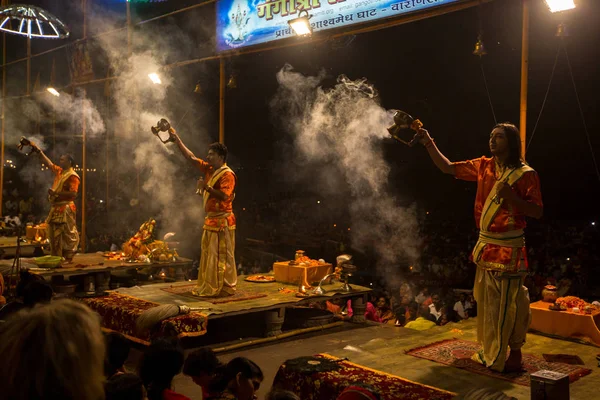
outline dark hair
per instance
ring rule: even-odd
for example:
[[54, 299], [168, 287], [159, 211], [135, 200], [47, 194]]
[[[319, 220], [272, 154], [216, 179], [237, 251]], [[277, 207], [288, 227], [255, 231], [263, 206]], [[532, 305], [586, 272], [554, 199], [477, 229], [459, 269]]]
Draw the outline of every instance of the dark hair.
[[201, 348], [189, 354], [185, 361], [183, 369], [183, 373], [188, 376], [196, 377], [205, 374], [210, 375], [214, 374], [217, 369], [221, 364], [214, 352], [209, 348]]
[[420, 305], [415, 301], [411, 301], [408, 306], [408, 309], [411, 310], [418, 311], [418, 310], [420, 307]]
[[43, 281], [38, 281], [36, 280], [29, 283], [24, 287], [23, 292], [23, 304], [28, 307], [32, 307], [39, 303], [47, 303], [51, 301], [53, 294], [53, 290], [51, 286], [47, 282]]
[[29, 283], [36, 281], [44, 281], [44, 278], [42, 276], [30, 273], [28, 268], [20, 272], [20, 278], [18, 282], [16, 288], [16, 293], [17, 297], [23, 297], [25, 288]]
[[208, 148], [209, 152], [211, 150], [216, 153], [220, 156], [223, 157], [223, 161], [226, 162], [227, 160], [228, 150], [227, 148], [224, 144], [216, 142], [211, 144], [210, 144]]
[[130, 373], [123, 374], [119, 374], [114, 376], [107, 381], [105, 385], [105, 400], [144, 400], [144, 395], [143, 382], [137, 375]]
[[506, 166], [510, 168], [518, 168], [522, 166], [523, 162], [521, 158], [521, 140], [519, 130], [514, 124], [507, 122], [496, 124], [493, 129], [500, 128], [505, 133], [508, 142], [509, 154]]
[[258, 365], [252, 361], [244, 357], [237, 357], [233, 359], [225, 366], [220, 367], [216, 372], [216, 376], [214, 380], [211, 384], [210, 392], [214, 392], [218, 393], [224, 391], [227, 387], [230, 381], [234, 379], [239, 372], [244, 378], [249, 379], [257, 378], [261, 380], [265, 378], [262, 371]]
[[294, 393], [290, 391], [274, 388], [272, 388], [269, 393], [265, 396], [265, 400], [300, 400], [300, 397]]
[[127, 339], [121, 334], [117, 332], [111, 332], [105, 335], [106, 349], [105, 372], [106, 377], [110, 378], [121, 368], [122, 368], [130, 353], [130, 345]]
[[66, 157], [69, 161], [71, 165], [71, 167], [73, 167], [77, 164], [75, 164], [75, 160], [72, 155], [68, 154], [63, 154], [62, 156]]
[[421, 305], [418, 310], [417, 312], [417, 316], [420, 317], [422, 317], [426, 319], [430, 319], [431, 314], [430, 309], [429, 307]]
[[164, 339], [158, 339], [151, 344], [141, 358], [138, 369], [139, 375], [147, 389], [149, 400], [162, 400], [162, 392], [166, 389], [170, 389], [173, 378], [181, 371], [184, 360], [184, 353], [175, 341]]

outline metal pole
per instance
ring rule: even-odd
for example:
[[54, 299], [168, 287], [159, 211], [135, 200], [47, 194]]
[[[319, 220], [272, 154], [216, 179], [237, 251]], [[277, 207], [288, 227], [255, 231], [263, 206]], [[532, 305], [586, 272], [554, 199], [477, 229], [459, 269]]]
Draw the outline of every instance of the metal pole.
[[[86, 137], [86, 102], [84, 101], [86, 94], [85, 88], [82, 88], [82, 92], [80, 93], [82, 100], [82, 178], [82, 203], [81, 207], [82, 211], [82, 228], [80, 241], [80, 245], [82, 252], [86, 252], [86, 237], [87, 229], [86, 224], [87, 186], [87, 182]], [[82, 0], [83, 18], [83, 39], [86, 39], [87, 29], [87, 22], [86, 18], [87, 8], [87, 4], [86, 0]]]
[[219, 111], [219, 142], [224, 144], [225, 137], [224, 128], [225, 112], [224, 108], [225, 98], [225, 61], [222, 57], [220, 60], [220, 83], [219, 94], [220, 92], [219, 98], [220, 102]]
[[[53, 142], [52, 153], [54, 160], [56, 157], [56, 100], [55, 96], [52, 96], [52, 138]], [[54, 88], [55, 74], [55, 57], [53, 57], [50, 84]]]
[[[82, 203], [81, 207], [82, 211], [81, 213], [82, 219], [82, 229], [81, 233], [80, 246], [83, 253], [86, 249], [86, 209], [87, 197], [86, 193], [87, 187], [87, 175], [86, 168], [87, 170], [86, 149], [86, 110], [85, 103], [86, 102], [82, 101]], [[82, 96], [82, 99], [85, 98], [86, 92], [82, 87], [80, 95]]]
[[29, 36], [27, 39], [27, 52], [26, 73], [26, 94], [30, 96], [30, 83], [31, 63], [31, 39]]
[[[107, 129], [105, 134], [106, 140], [105, 168], [106, 178], [106, 191], [105, 204], [107, 215], [109, 208], [109, 181], [110, 183], [109, 176], [109, 130]], [[110, 118], [110, 81], [107, 81], [105, 85], [106, 85], [105, 95], [106, 97], [106, 110], [107, 118]], [[110, 74], [110, 69], [107, 76], [107, 78]]]
[[[4, 172], [5, 148], [5, 113], [6, 91], [6, 67], [2, 67], [2, 94], [1, 117], [1, 128], [0, 161], [0, 215], [2, 215], [3, 203], [3, 194]], [[7, 63], [6, 62], [6, 35], [4, 32], [2, 35], [2, 50], [3, 64]], [[2, 2], [3, 6], [7, 0], [3, 0]]]
[[528, 67], [529, 45], [529, 0], [523, 0], [522, 5], [523, 5], [522, 38], [521, 74], [520, 101], [520, 122], [521, 150], [521, 156], [524, 161], [526, 157], [526, 133], [527, 111], [528, 79]]
[[[127, 35], [128, 57], [131, 57], [133, 52], [132, 45], [133, 26], [132, 22], [130, 1], [126, 2], [127, 30]], [[136, 166], [136, 198], [138, 201], [137, 209], [140, 210], [140, 168]], [[137, 97], [137, 91], [134, 86], [134, 109], [137, 113], [139, 104]], [[133, 133], [134, 128], [134, 124], [131, 118], [128, 122], [129, 129], [129, 133]], [[136, 139], [136, 149], [139, 145], [139, 135], [135, 135]]]

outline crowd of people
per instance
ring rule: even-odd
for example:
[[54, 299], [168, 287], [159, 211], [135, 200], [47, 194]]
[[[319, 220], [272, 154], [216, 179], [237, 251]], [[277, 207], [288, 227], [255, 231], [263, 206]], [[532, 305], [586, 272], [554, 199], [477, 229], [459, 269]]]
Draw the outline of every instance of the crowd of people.
[[[260, 367], [256, 362], [243, 357], [236, 357], [223, 364], [209, 347], [197, 349], [186, 356], [177, 338], [157, 338], [145, 349], [136, 366], [130, 369], [126, 364], [131, 352], [130, 344], [125, 337], [118, 333], [103, 334], [96, 314], [83, 303], [66, 299], [51, 301], [38, 301], [35, 307], [24, 307], [0, 322], [0, 368], [3, 372], [0, 376], [0, 385], [6, 398], [17, 400], [44, 399], [87, 400], [190, 400], [186, 396], [173, 389], [174, 377], [183, 372], [200, 388], [202, 399], [217, 400], [255, 400], [265, 377]], [[265, 397], [266, 400], [299, 400], [298, 395], [274, 386]], [[347, 395], [356, 386], [350, 383], [341, 392], [339, 399], [355, 399]], [[378, 395], [372, 388], [360, 390], [370, 395], [369, 399], [379, 399]]]

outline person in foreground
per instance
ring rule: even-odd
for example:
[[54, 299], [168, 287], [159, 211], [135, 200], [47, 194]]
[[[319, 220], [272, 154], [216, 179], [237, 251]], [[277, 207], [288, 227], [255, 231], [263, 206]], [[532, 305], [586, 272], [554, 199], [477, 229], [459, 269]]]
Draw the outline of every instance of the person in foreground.
[[184, 355], [183, 351], [175, 340], [164, 339], [160, 338], [152, 342], [139, 361], [138, 370], [138, 374], [142, 381], [147, 391], [147, 396], [149, 400], [190, 400], [189, 398], [172, 390], [173, 378], [181, 372], [184, 362]]
[[72, 156], [66, 154], [59, 157], [59, 165], [55, 165], [36, 144], [31, 143], [33, 150], [40, 155], [42, 161], [54, 174], [54, 179], [52, 187], [48, 191], [48, 199], [51, 205], [50, 211], [46, 221], [48, 225], [48, 238], [50, 242], [51, 251], [51, 255], [63, 257], [67, 263], [71, 263], [74, 256], [77, 251], [80, 239], [76, 224], [76, 207], [74, 201], [77, 197], [80, 183], [80, 177], [74, 170], [75, 162]]
[[198, 284], [192, 291], [195, 295], [205, 297], [214, 297], [229, 296], [234, 294], [237, 281], [236, 265], [234, 256], [235, 250], [235, 236], [236, 222], [232, 206], [237, 178], [235, 174], [226, 164], [228, 148], [222, 143], [214, 143], [209, 146], [206, 161], [196, 157], [184, 144], [172, 127], [169, 131], [180, 151], [203, 175], [198, 181], [196, 193], [202, 196], [205, 215], [201, 245], [201, 256], [198, 277]]
[[257, 364], [247, 358], [241, 357], [236, 357], [230, 361], [226, 366], [221, 366], [217, 371], [209, 390], [210, 394], [207, 398], [209, 400], [252, 400], [256, 399], [256, 393], [259, 389], [264, 377], [263, 372]]
[[100, 325], [98, 315], [82, 303], [71, 300], [58, 300], [45, 304], [39, 304], [35, 307], [21, 310], [0, 325], [0, 398], [15, 400], [104, 400], [104, 373], [105, 344]]
[[[496, 371], [505, 372], [517, 371], [521, 369], [522, 358], [521, 349], [524, 344], [530, 321], [529, 296], [524, 284], [527, 266], [524, 232], [527, 217], [542, 218], [543, 210], [539, 178], [536, 172], [522, 160], [520, 135], [515, 125], [502, 122], [494, 127], [489, 138], [489, 147], [492, 157], [485, 157], [459, 162], [451, 162], [440, 151], [427, 131], [422, 128], [415, 136], [427, 150], [434, 164], [443, 172], [462, 180], [476, 182], [477, 188], [474, 213], [477, 226], [480, 231], [479, 238], [472, 253], [472, 259], [477, 266], [474, 288], [474, 296], [477, 303], [477, 337], [483, 348], [473, 356], [474, 360]], [[507, 347], [511, 347], [509, 358], [505, 357]]]

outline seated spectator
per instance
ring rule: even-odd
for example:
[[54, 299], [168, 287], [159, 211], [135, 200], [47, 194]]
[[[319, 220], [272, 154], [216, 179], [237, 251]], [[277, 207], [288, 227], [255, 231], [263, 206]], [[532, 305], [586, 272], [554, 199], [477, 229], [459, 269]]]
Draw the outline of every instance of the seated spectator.
[[215, 376], [216, 371], [222, 365], [213, 351], [209, 348], [201, 348], [189, 354], [184, 364], [183, 371], [184, 374], [192, 378], [195, 384], [201, 387], [203, 400], [209, 396], [209, 391], [210, 385]]
[[294, 393], [290, 391], [273, 388], [269, 392], [265, 397], [265, 400], [300, 400], [300, 397], [298, 396]]
[[472, 306], [470, 302], [468, 301], [465, 293], [460, 293], [459, 296], [459, 301], [457, 301], [454, 305], [453, 309], [456, 313], [460, 319], [465, 319], [469, 318], [468, 311], [466, 311], [473, 307]]
[[173, 378], [180, 373], [184, 362], [184, 358], [183, 351], [175, 344], [172, 341], [161, 339], [152, 343], [144, 353], [140, 361], [138, 369], [139, 375], [142, 380], [147, 391], [149, 400], [190, 400], [189, 398], [175, 392], [171, 389]]
[[14, 228], [21, 226], [21, 221], [18, 216], [14, 213], [9, 214], [11, 215], [4, 217], [4, 221], [7, 227]]
[[124, 364], [128, 357], [130, 352], [130, 345], [126, 338], [121, 334], [116, 332], [112, 332], [105, 335], [106, 349], [105, 372], [106, 378], [109, 379], [117, 374], [125, 374]]
[[436, 324], [440, 326], [443, 326], [447, 324], [452, 321], [451, 313], [454, 312], [447, 307], [443, 307], [442, 309], [442, 313], [441, 317], [437, 320]]
[[474, 298], [474, 295], [472, 294], [471, 293], [468, 297], [468, 301], [470, 305], [470, 307], [465, 310], [468, 313], [469, 317], [476, 317], [477, 315], [477, 304]]
[[428, 306], [433, 302], [429, 293], [429, 289], [426, 287], [424, 287], [419, 294], [415, 297], [415, 301], [420, 305], [424, 303]]
[[111, 377], [105, 384], [105, 400], [147, 400], [146, 393], [142, 380], [137, 375], [130, 373], [120, 373]]
[[233, 358], [226, 366], [220, 368], [211, 386], [209, 400], [251, 400], [255, 398], [255, 394], [259, 389], [264, 377], [260, 367], [249, 359], [242, 357]]
[[353, 311], [351, 305], [351, 301], [349, 298], [347, 301], [343, 298], [334, 298], [336, 299], [326, 301], [326, 309], [334, 314], [337, 319], [345, 320], [349, 320], [353, 315]]
[[[10, 302], [0, 308], [0, 320], [6, 320], [13, 314], [25, 308], [31, 308], [38, 304], [49, 303], [53, 296], [53, 291], [51, 285], [44, 281], [34, 278], [25, 277], [17, 286], [17, 299]], [[25, 284], [24, 286], [20, 286], [21, 282]]]
[[429, 308], [422, 305], [419, 309], [418, 317], [416, 320], [409, 322], [404, 326], [407, 328], [421, 331], [429, 329], [437, 325], [436, 323], [430, 320]]
[[395, 318], [394, 314], [390, 308], [390, 304], [389, 299], [383, 296], [380, 296], [377, 301], [376, 312], [376, 318], [377, 318], [376, 322], [385, 323], [383, 324], [391, 323], [395, 323]]
[[442, 314], [442, 309], [443, 305], [442, 303], [439, 295], [436, 294], [432, 296], [432, 304], [429, 305], [430, 314], [435, 318], [435, 321], [439, 320]]
[[41, 306], [22, 310], [2, 325], [0, 333], [0, 384], [2, 398], [14, 400], [49, 400], [53, 399], [68, 400], [104, 400], [104, 376], [103, 369], [105, 345], [97, 315], [82, 303], [69, 300], [60, 300]]
[[405, 316], [405, 320], [407, 323], [416, 320], [418, 316], [419, 306], [416, 302], [413, 302], [408, 305], [407, 310]]

